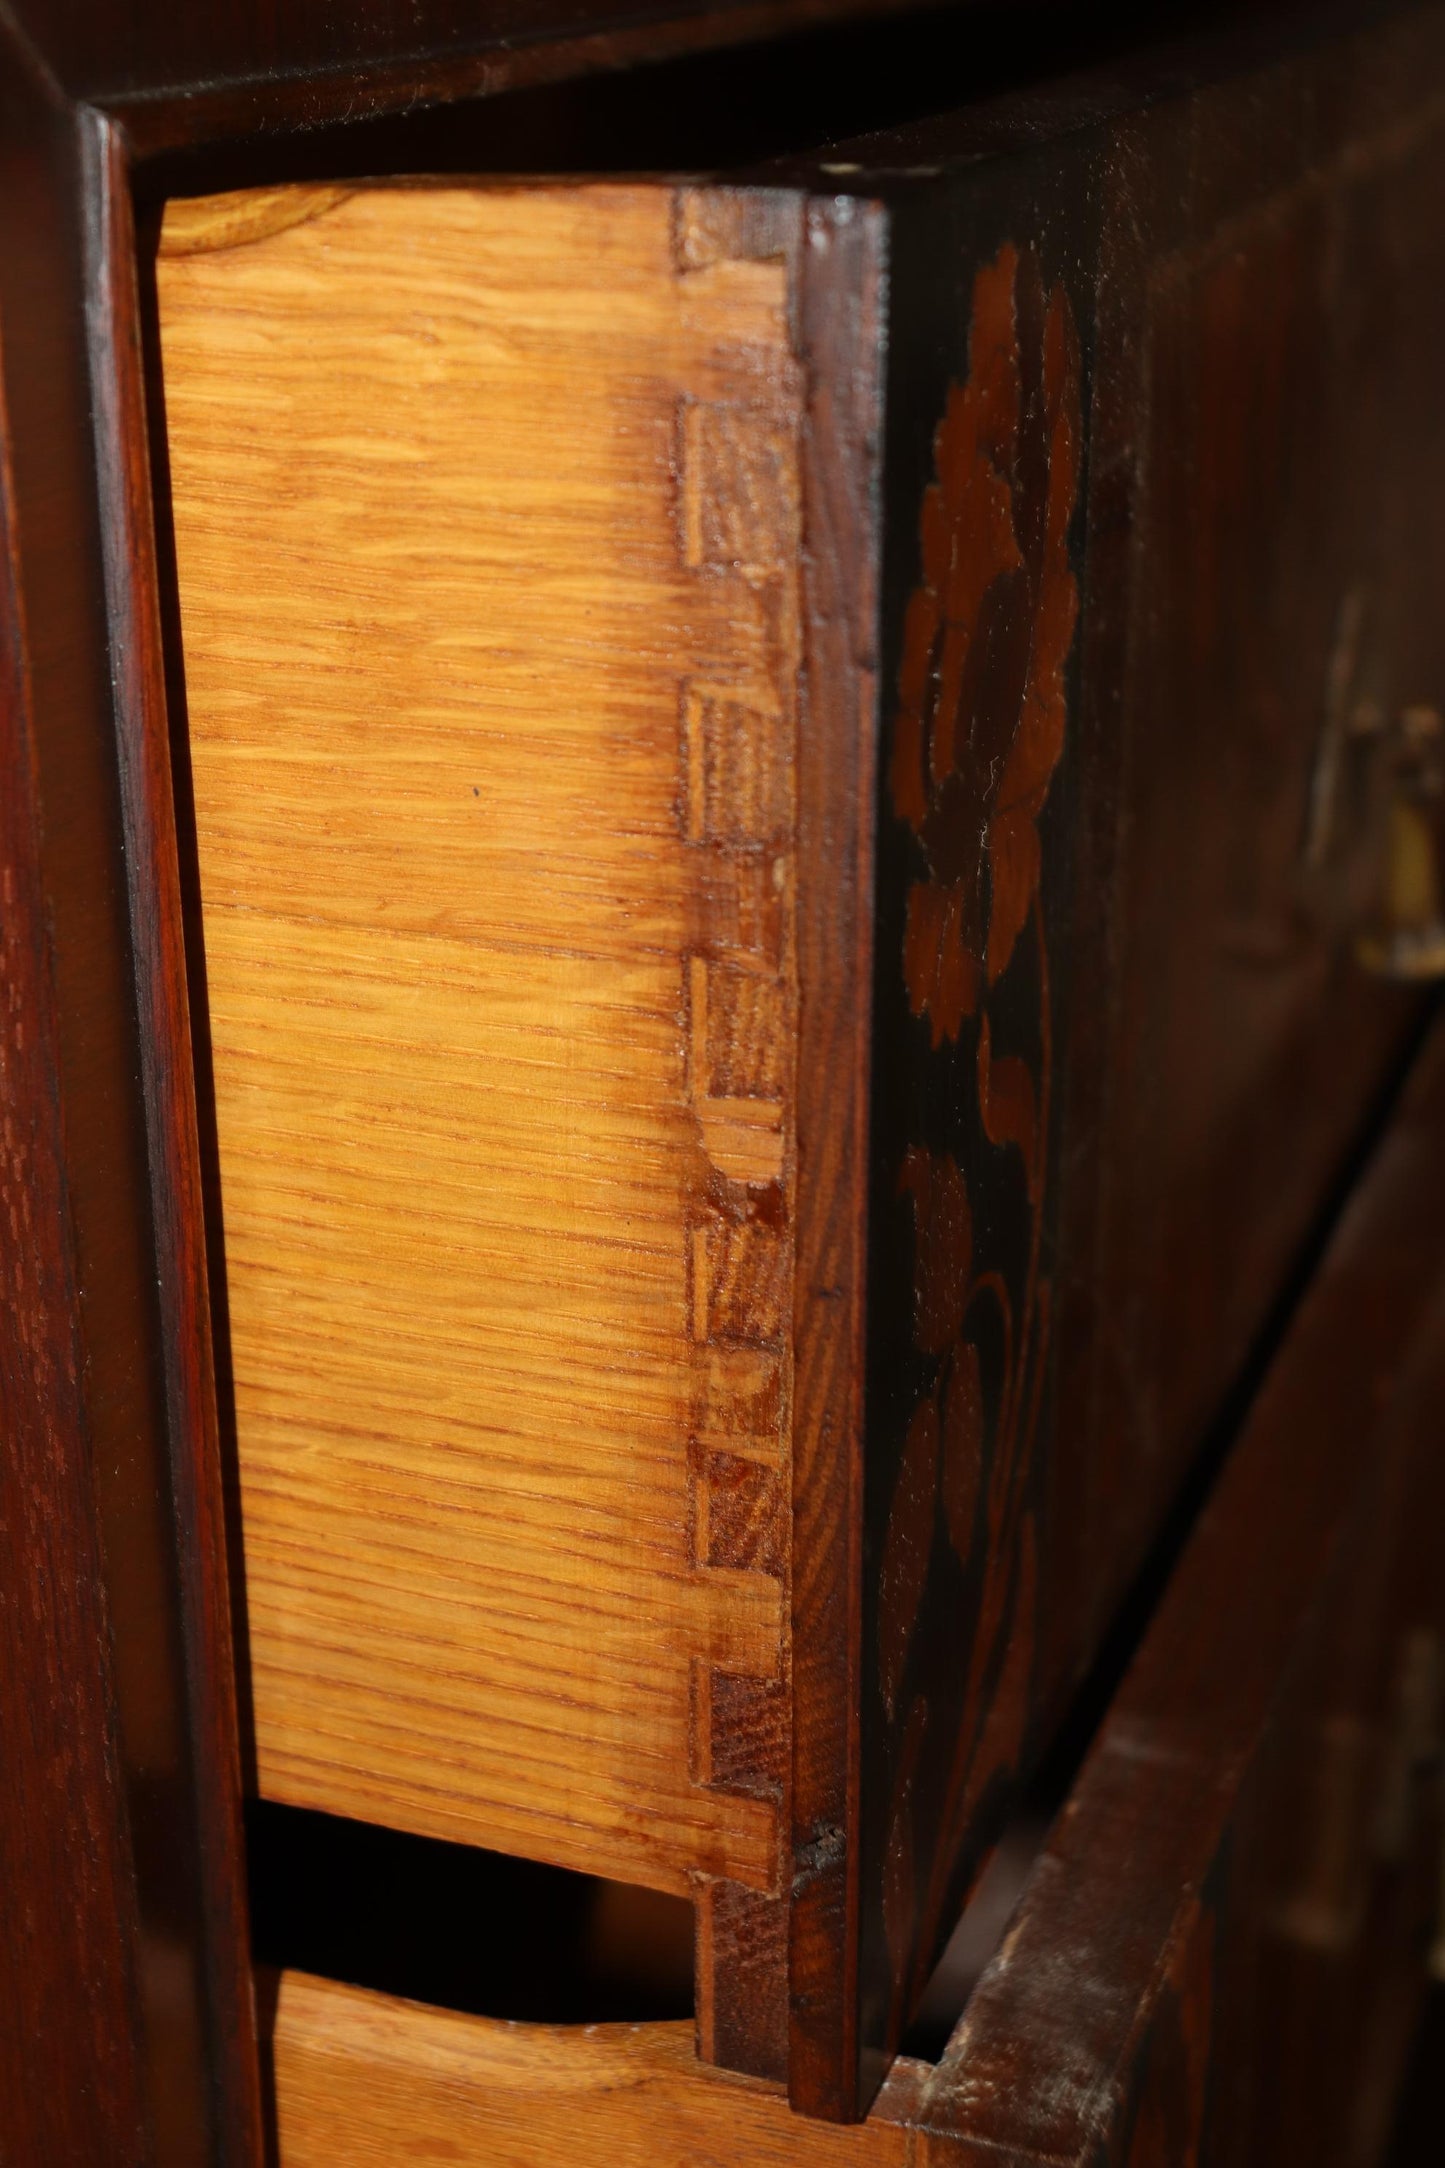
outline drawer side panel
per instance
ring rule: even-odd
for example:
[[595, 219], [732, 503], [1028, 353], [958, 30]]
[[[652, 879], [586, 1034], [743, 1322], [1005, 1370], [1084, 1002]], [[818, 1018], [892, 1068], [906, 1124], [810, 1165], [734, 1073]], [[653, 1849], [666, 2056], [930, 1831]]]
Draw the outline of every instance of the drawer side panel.
[[268, 1796], [687, 1892], [699, 1876], [776, 1889], [786, 1739], [768, 1735], [763, 1773], [712, 1756], [710, 1711], [746, 1681], [760, 1707], [786, 1695], [794, 986], [792, 919], [799, 379], [789, 339], [786, 259], [693, 258], [663, 187], [305, 191], [172, 211], [158, 275], [221, 1207], [216, 1279], [224, 1288], [245, 1555], [245, 1624], [259, 1789]]

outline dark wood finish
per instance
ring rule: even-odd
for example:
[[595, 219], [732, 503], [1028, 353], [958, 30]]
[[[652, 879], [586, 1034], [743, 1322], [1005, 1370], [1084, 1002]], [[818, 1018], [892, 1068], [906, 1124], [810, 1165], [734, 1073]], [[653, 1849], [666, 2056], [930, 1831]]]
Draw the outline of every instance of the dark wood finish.
[[[0, 843], [4, 922], [3, 1088], [5, 1144], [0, 1240], [6, 1295], [0, 1310], [0, 1587], [0, 1728], [6, 1741], [4, 1811], [0, 1816], [0, 2043], [0, 2125], [15, 2159], [144, 2159], [147, 2109], [137, 1977], [138, 1927], [89, 1439], [61, 1111], [55, 1089], [60, 1037], [49, 949], [32, 724], [36, 679], [26, 648], [22, 519], [35, 516], [34, 477], [18, 473], [15, 415], [33, 407], [17, 377], [22, 298], [44, 293], [48, 165], [60, 152], [54, 118], [11, 76], [0, 87], [10, 178], [0, 252], [0, 297], [6, 330], [0, 513], [3, 524], [3, 586], [0, 590]], [[35, 215], [33, 227], [15, 215], [22, 203]]]
[[[1366, 978], [1354, 955], [1375, 874], [1364, 769], [1326, 777], [1337, 712], [1438, 703], [1445, 665], [1433, 595], [1445, 557], [1445, 483], [1428, 358], [1445, 338], [1441, 223], [1443, 19], [1430, 9], [1414, 20], [1144, 112], [1109, 109], [1138, 91], [1102, 80], [1050, 109], [968, 116], [841, 149], [821, 175], [785, 168], [780, 179], [883, 197], [887, 219], [889, 351], [881, 528], [882, 722], [874, 1012], [859, 1819], [847, 1828], [831, 1977], [845, 1981], [858, 1937], [860, 2106], [887, 2067], [978, 1862], [1043, 1749], [1251, 1351], [1413, 1030], [1414, 996]], [[803, 2076], [826, 2061], [795, 2010], [794, 2104], [827, 2114], [847, 2095]], [[800, 1866], [812, 1870], [808, 1817], [796, 1816]], [[835, 2053], [851, 2063], [854, 2036], [840, 2016]]]
[[[860, 1516], [860, 1125], [867, 1109], [855, 1019], [829, 1002], [805, 1009], [801, 1133], [817, 1137], [817, 1187], [800, 1198], [800, 1240], [837, 1317], [799, 1346], [819, 1393], [800, 1441], [790, 2065], [796, 2104], [828, 2116], [865, 2098], [893, 2042], [934, 1944], [1013, 1788], [1045, 1739], [1272, 1298], [1406, 1024], [1406, 1004], [1349, 990], [1350, 868], [1299, 879], [1293, 828], [1307, 763], [1252, 769], [1249, 733], [1230, 732], [1284, 655], [1312, 687], [1337, 648], [1362, 521], [1380, 565], [1410, 567], [1367, 637], [1402, 673], [1390, 697], [1438, 699], [1437, 612], [1420, 608], [1442, 560], [1431, 356], [1441, 351], [1438, 307], [1402, 380], [1399, 312], [1410, 295], [1441, 292], [1432, 136], [1439, 22], [1142, 120], [1111, 122], [1029, 162], [1013, 154], [1131, 99], [1112, 85], [1080, 107], [1037, 106], [845, 157], [859, 174], [813, 173], [818, 258], [804, 285], [803, 341], [811, 372], [809, 634], [817, 679], [849, 690], [804, 758], [817, 763], [817, 826], [803, 848], [844, 870], [848, 907], [812, 967], [866, 970], [869, 843], [852, 731], [875, 662], [868, 549], [874, 386], [866, 353], [868, 288], [883, 219], [842, 199], [886, 197], [892, 276], [882, 715], [891, 722], [906, 601], [920, 581], [919, 511], [950, 381], [964, 384], [976, 277], [1012, 246], [1080, 342], [1080, 426], [1088, 441], [1071, 574], [1084, 596], [1062, 750], [1035, 764], [1020, 802], [1043, 845], [1035, 927], [1068, 924], [1067, 952], [1051, 961], [1049, 1008], [1027, 911], [996, 981], [1025, 966], [1016, 1045], [989, 1009], [992, 1084], [980, 1094], [978, 1001], [940, 1066], [929, 1002], [897, 1004], [909, 887], [929, 875], [927, 821], [884, 810], [880, 982], [943, 1127], [876, 1126], [867, 1508]], [[387, 9], [362, 33], [322, 5], [204, 13], [23, 5], [1, 58], [8, 140], [0, 176], [9, 997], [30, 1037], [6, 1049], [36, 1239], [6, 1252], [25, 1293], [3, 1327], [9, 1434], [6, 1737], [29, 1741], [0, 1857], [33, 1967], [17, 2021], [0, 2032], [0, 2097], [38, 2158], [255, 2158], [256, 2071], [244, 1950], [235, 1735], [182, 969], [137, 360], [128, 159], [232, 140], [260, 163], [280, 136], [799, 26], [847, 11], [837, 0], [763, 4], [622, 22], [604, 7]], [[1028, 1197], [1021, 1229], [1032, 1348], [1044, 1350], [1041, 1290], [1052, 1283], [1039, 1448], [999, 1451], [1001, 1383], [1029, 1407], [1036, 1375], [1002, 1358], [974, 1395], [953, 1292], [917, 1341], [916, 1224], [942, 1237], [942, 1282], [958, 1261], [958, 1213], [950, 1185], [913, 1171], [900, 1192], [904, 1154], [953, 1150], [959, 1168], [989, 1152]], [[1263, 649], [1218, 636], [1191, 584], [1191, 508], [1171, 497], [1162, 463], [1181, 429], [1234, 484], [1213, 505], [1246, 616], [1265, 568], [1232, 545], [1271, 526], [1282, 499], [1310, 592], [1272, 594]], [[1266, 402], [1304, 372], [1310, 396], [1281, 402], [1284, 441], [1330, 443], [1343, 463], [1324, 498], [1229, 456], [1231, 432], [1200, 415], [1204, 351]], [[945, 1451], [934, 1466], [937, 1508], [893, 1539], [915, 1622], [886, 1709], [877, 1689], [882, 1593], [895, 1503], [909, 1507], [926, 1454], [903, 1447], [934, 1391], [945, 1434], [956, 1368], [957, 1437], [983, 1425], [979, 1480]], [[1258, 834], [1280, 884], [1265, 895], [1247, 849], [1190, 856], [1198, 829], [1231, 836], [1233, 808], [1265, 774]], [[979, 150], [1010, 155], [945, 189], [895, 183], [888, 170]], [[930, 221], [954, 252], [952, 321], [940, 346]], [[1337, 261], [1370, 298], [1327, 354]], [[1184, 949], [1207, 999], [1182, 1012], [1154, 996]], [[961, 1586], [951, 1524], [1007, 1538]], [[975, 1669], [964, 1767], [955, 1752], [955, 1698]], [[743, 1928], [777, 1967], [777, 1917]], [[1183, 670], [1176, 597], [1199, 608]], [[1269, 752], [1302, 752], [1293, 709]], [[1242, 245], [1261, 293], [1230, 285]], [[1037, 1605], [1028, 1599], [1028, 1530], [1037, 1530]], [[1373, 388], [1342, 415], [1328, 386]]]
[[1432, 1782], [1445, 1599], [1437, 1552], [1445, 1479], [1439, 1444], [1445, 1401], [1445, 1036], [1438, 1027], [1275, 1362], [1215, 1494], [1023, 1897], [1015, 1920], [927, 2089], [918, 2120], [931, 2136], [927, 2159], [1146, 2163], [1363, 2162], [1379, 2158], [1424, 1981], [1423, 1940], [1434, 1902], [1441, 1830]]
[[883, 269], [881, 220], [873, 208], [815, 202], [807, 211], [800, 325], [807, 389], [804, 447], [804, 702], [799, 739], [799, 857], [798, 1246], [795, 1272], [792, 1585], [793, 1729], [788, 2081], [795, 2103], [834, 2117], [849, 2112], [857, 1993], [856, 1889], [847, 1845], [858, 1803], [863, 1377], [865, 1331], [868, 1013], [858, 996], [871, 975], [873, 863], [871, 722], [876, 694], [876, 565], [863, 542], [877, 495], [882, 389], [878, 368]]
[[[1039, 1733], [1035, 1644], [1050, 1606], [1051, 1528], [1040, 1505], [1040, 1476], [1057, 1450], [1042, 1403], [1051, 1365], [1053, 1192], [1058, 1180], [1056, 1014], [1069, 953], [1066, 894], [1058, 877], [1072, 804], [1087, 801], [1091, 778], [1067, 757], [1069, 664], [1080, 606], [1071, 543], [1085, 445], [1080, 337], [1064, 264], [1090, 248], [1065, 204], [1091, 204], [1088, 168], [1066, 147], [1003, 206], [977, 187], [931, 217], [899, 215], [894, 287], [905, 310], [935, 284], [946, 257], [968, 264], [967, 289], [944, 337], [954, 383], [939, 397], [919, 365], [928, 348], [898, 323], [890, 452], [914, 468], [920, 415], [938, 417], [921, 517], [889, 539], [885, 746], [875, 1017], [874, 1163], [865, 1571], [864, 1795], [860, 1832], [864, 2097], [896, 2047], [957, 1903], [960, 1853], [977, 1844]], [[911, 558], [916, 568], [904, 596], [897, 576]]]
[[60, 9], [26, 5], [15, 12], [37, 60], [67, 96], [121, 118], [136, 156], [361, 122], [371, 118], [718, 47], [785, 35], [853, 16], [892, 12], [904, 0], [730, 0], [688, 11], [659, 0], [639, 11], [618, 9], [615, 0], [499, 0], [484, 9], [435, 0], [418, 7], [396, 0], [370, 13], [364, 28], [324, 0], [280, 11], [268, 4], [191, 12], [183, 20], [138, 0], [119, 10], [88, 0]]
[[[323, 0], [306, 0], [282, 10], [267, 4], [204, 11], [179, 21], [134, 0], [118, 9], [76, 0], [58, 7], [22, 4], [14, 13], [70, 97], [96, 103], [167, 93], [179, 100], [220, 80], [231, 84], [276, 83], [287, 77], [314, 83], [327, 73], [374, 80], [389, 68], [416, 85], [428, 67], [469, 60], [480, 71], [480, 56], [492, 48], [616, 29], [619, 14], [612, 0], [590, 0], [566, 7], [537, 0], [496, 0], [484, 10], [447, 0], [388, 0], [369, 15], [364, 31]], [[776, 7], [774, 23], [824, 13], [820, 7]], [[714, 9], [715, 20], [743, 10]], [[648, 11], [665, 20], [665, 8]]]
[[[1320, 1203], [1320, 1172], [1347, 1164], [1353, 1129], [1413, 1002], [1363, 980], [1352, 952], [1371, 867], [1347, 842], [1360, 777], [1338, 781], [1329, 817], [1341, 843], [1318, 858], [1310, 845], [1342, 659], [1355, 669], [1347, 699], [1391, 711], [1440, 699], [1445, 660], [1434, 596], [1445, 555], [1445, 447], [1435, 426], [1431, 349], [1445, 331], [1439, 193], [1445, 173], [1437, 90], [1445, 49], [1440, 11], [1426, 9], [1411, 25], [1195, 101], [1177, 128], [1167, 106], [1118, 127], [1106, 169], [1093, 437], [1086, 640], [1080, 726], [1100, 826], [1120, 801], [1129, 811], [1110, 844], [1094, 829], [1079, 852], [1069, 907], [1092, 961], [1075, 976], [1064, 1121], [1098, 1143], [1106, 1171], [1074, 1179], [1060, 1209], [1060, 1259], [1093, 1257], [1096, 1287], [1062, 1287], [1059, 1404], [1087, 1407], [1087, 1449], [1059, 1463], [1058, 1518], [1085, 1515], [1090, 1546], [1137, 1548], [1170, 1486], [1171, 1439], [1199, 1437]], [[1367, 626], [1350, 650], [1352, 611], [1365, 596]], [[1100, 959], [1113, 955], [1115, 980], [1103, 1001]]]
[[[6, 1480], [18, 1484], [5, 1614], [23, 1640], [6, 1674], [19, 1703], [6, 1727], [12, 1792], [33, 1793], [34, 1816], [6, 1811], [6, 1901], [21, 1908], [5, 1966], [23, 2006], [0, 2046], [9, 2144], [34, 2131], [28, 2159], [243, 2160], [257, 2156], [259, 2108], [236, 1838], [238, 1782], [222, 1546], [215, 1540], [216, 1462], [196, 1413], [205, 1373], [198, 1237], [174, 1179], [190, 1082], [173, 931], [166, 965], [164, 924], [132, 930], [124, 836], [144, 844], [146, 792], [163, 843], [169, 787], [132, 759], [123, 782], [116, 728], [137, 725], [157, 686], [145, 541], [150, 506], [134, 349], [124, 173], [103, 130], [68, 107], [13, 49], [6, 54], [5, 216], [0, 225], [0, 351], [7, 427], [9, 872], [16, 900], [7, 910], [15, 1064], [5, 1098], [17, 1169], [29, 1167], [6, 1227], [7, 1270], [21, 1297], [10, 1310]], [[130, 853], [139, 893], [153, 866]]]
[[88, 115], [87, 296], [102, 537], [154, 1233], [181, 1633], [186, 1653], [191, 1747], [201, 1781], [198, 1906], [207, 1967], [206, 2020], [213, 2030], [219, 2142], [239, 2161], [259, 2156], [261, 2129], [242, 1855], [240, 1747], [226, 1515], [216, 1404], [193, 1050], [159, 602], [140, 295], [129, 167], [119, 132], [110, 121]]

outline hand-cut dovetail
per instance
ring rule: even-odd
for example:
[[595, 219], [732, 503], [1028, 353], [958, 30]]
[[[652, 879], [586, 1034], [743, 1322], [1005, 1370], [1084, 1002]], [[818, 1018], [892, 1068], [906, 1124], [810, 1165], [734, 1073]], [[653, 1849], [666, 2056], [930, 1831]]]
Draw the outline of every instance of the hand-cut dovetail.
[[753, 847], [790, 838], [794, 817], [791, 799], [792, 761], [779, 716], [760, 704], [760, 689], [725, 683], [712, 684], [689, 680], [683, 689], [683, 728], [685, 775], [685, 834], [688, 842]]
[[694, 1436], [700, 1448], [712, 1451], [727, 1450], [780, 1468], [785, 1461], [783, 1435], [787, 1414], [784, 1389], [785, 1360], [781, 1350], [713, 1345], [702, 1350], [697, 1369]]
[[745, 1339], [756, 1344], [783, 1346], [791, 1294], [791, 1243], [786, 1230], [750, 1220], [732, 1222], [717, 1214], [703, 1226], [703, 1246], [694, 1259], [701, 1262], [706, 1280], [704, 1306], [694, 1313], [706, 1319], [707, 1337]]
[[700, 1657], [714, 1670], [734, 1676], [771, 1680], [780, 1676], [780, 1652], [782, 1589], [778, 1579], [765, 1573], [709, 1566], [694, 1576], [694, 1628]]
[[782, 1108], [777, 1103], [750, 1099], [718, 1100], [701, 1101], [698, 1111], [705, 1148], [712, 1163], [730, 1179], [754, 1185], [776, 1182], [783, 1171], [785, 1143], [782, 1130]]
[[[717, 1069], [727, 1070], [726, 1055], [719, 1061], [712, 1025], [716, 1005], [710, 999], [712, 983], [718, 974], [705, 958], [695, 955], [690, 959], [688, 1056], [692, 1097], [707, 1158], [727, 1179], [749, 1185], [775, 1184], [782, 1175], [785, 1160], [784, 1107], [781, 1098], [742, 1093], [720, 1094], [710, 1089]], [[725, 1014], [721, 1019], [725, 1027], [730, 1018]]]
[[701, 1563], [780, 1577], [784, 1562], [786, 1501], [778, 1470], [761, 1465], [749, 1457], [726, 1451], [708, 1451], [704, 1460], [707, 1512]]
[[675, 268], [681, 275], [703, 273], [717, 266], [784, 256], [796, 246], [801, 223], [798, 197], [783, 191], [725, 191], [712, 187], [679, 189], [673, 194], [672, 245]]
[[686, 399], [680, 405], [680, 471], [684, 561], [690, 570], [734, 571], [755, 578], [768, 578], [785, 568], [798, 525], [798, 490], [795, 433], [785, 413], [762, 404], [714, 402]]
[[[782, 1805], [787, 1752], [788, 1420], [793, 1247], [789, 1182], [792, 1099], [791, 1031], [796, 1007], [791, 936], [795, 660], [776, 629], [797, 562], [796, 418], [763, 398], [755, 404], [683, 401], [678, 415], [678, 546], [683, 566], [710, 583], [728, 581], [749, 596], [758, 635], [755, 655], [723, 657], [715, 675], [696, 675], [680, 686], [679, 827], [693, 854], [692, 922], [683, 991], [686, 1078], [706, 1175], [692, 1206], [689, 1240], [689, 1323], [696, 1356], [690, 1466], [692, 1555], [700, 1583], [772, 1590], [777, 1605], [777, 1642], [753, 1664], [738, 1661], [737, 1646], [698, 1657], [692, 1703], [694, 1781], [708, 1789]], [[704, 1977], [715, 1909], [727, 1884], [701, 1894], [699, 1948]]]

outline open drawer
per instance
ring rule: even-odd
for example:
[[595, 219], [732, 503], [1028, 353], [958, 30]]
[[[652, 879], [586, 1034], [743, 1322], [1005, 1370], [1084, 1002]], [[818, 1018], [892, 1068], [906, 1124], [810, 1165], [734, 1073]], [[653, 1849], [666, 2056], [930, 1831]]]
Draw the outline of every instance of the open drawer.
[[601, 2156], [625, 2168], [766, 2164], [1126, 2164], [1133, 2168], [1263, 2168], [1296, 2161], [1364, 2168], [1379, 2157], [1424, 1978], [1442, 1855], [1438, 1760], [1445, 1665], [1445, 1582], [1438, 1555], [1445, 1485], [1445, 1027], [1437, 1031], [1328, 1251], [993, 1959], [937, 2067], [898, 2060], [866, 2124], [842, 2131], [793, 2117], [776, 2089], [702, 2067], [684, 2027], [537, 2028], [482, 2022], [288, 1974], [273, 2005], [272, 2037], [281, 2168], [395, 2161], [543, 2168]]
[[696, 1901], [701, 2050], [842, 2118], [872, 2098], [980, 1860], [1039, 1759], [1415, 1026], [1414, 971], [1445, 956], [1432, 879], [1438, 809], [1445, 483], [1436, 362], [1445, 345], [1441, 23], [1433, 14], [1153, 107], [1114, 86], [960, 118], [735, 182], [366, 183], [172, 203], [156, 263], [165, 499], [175, 550], [185, 702], [174, 716], [223, 1423], [236, 1462], [245, 1576], [236, 1596], [255, 1785], [264, 1796], [655, 1887]]

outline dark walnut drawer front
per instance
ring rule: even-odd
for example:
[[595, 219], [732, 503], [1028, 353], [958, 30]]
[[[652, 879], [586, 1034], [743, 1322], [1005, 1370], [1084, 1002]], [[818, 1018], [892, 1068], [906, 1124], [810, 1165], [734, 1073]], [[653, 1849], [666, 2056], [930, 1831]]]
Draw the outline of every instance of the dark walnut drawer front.
[[621, 2167], [678, 2168], [701, 2160], [869, 2168], [1021, 2168], [1044, 2162], [1127, 2168], [1365, 2168], [1380, 2158], [1422, 1988], [1444, 1836], [1437, 1775], [1445, 1668], [1445, 1583], [1437, 1565], [1445, 1478], [1445, 1039], [1438, 1031], [1269, 1373], [1219, 1484], [991, 1963], [937, 2067], [898, 2060], [866, 2122], [845, 2131], [792, 2117], [779, 2091], [704, 2068], [682, 2026], [552, 2029], [487, 2023], [289, 1975], [281, 1980], [273, 2033], [281, 2168], [407, 2159], [558, 2168], [600, 2148]]
[[982, 1853], [1044, 1746], [1414, 1026], [1412, 977], [1440, 959], [1435, 865], [1445, 512], [1435, 359], [1445, 348], [1443, 37], [1436, 12], [1142, 113], [1106, 93], [940, 123], [745, 184], [379, 185], [172, 204], [158, 260], [159, 331], [188, 706], [183, 757], [206, 1110], [219, 1206], [211, 1243], [245, 1536], [244, 1658], [262, 1794], [694, 1896], [704, 2055], [788, 2083], [796, 2106], [846, 2117], [876, 2089]]

